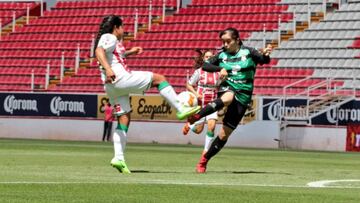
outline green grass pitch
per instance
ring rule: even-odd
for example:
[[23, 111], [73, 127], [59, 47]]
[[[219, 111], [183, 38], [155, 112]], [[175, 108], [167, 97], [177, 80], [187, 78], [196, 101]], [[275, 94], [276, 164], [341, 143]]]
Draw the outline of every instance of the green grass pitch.
[[[0, 202], [78, 202], [199, 202], [254, 202], [275, 203], [284, 202], [295, 203], [299, 202], [320, 203], [360, 203], [360, 153], [311, 152], [307, 151], [273, 150], [257, 149], [225, 148], [209, 162], [207, 174], [195, 174], [195, 166], [203, 149], [199, 147], [180, 145], [141, 144], [128, 144], [126, 153], [127, 163], [133, 174], [119, 174], [109, 163], [113, 155], [112, 143], [57, 141], [0, 139]], [[322, 185], [326, 187], [308, 187], [309, 182], [335, 180], [334, 182]]]

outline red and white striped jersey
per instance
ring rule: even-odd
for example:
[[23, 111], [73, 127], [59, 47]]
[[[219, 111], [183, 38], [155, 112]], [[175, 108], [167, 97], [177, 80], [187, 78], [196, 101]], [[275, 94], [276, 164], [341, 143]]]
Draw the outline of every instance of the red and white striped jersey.
[[[129, 75], [130, 71], [126, 63], [125, 55], [124, 55], [126, 50], [121, 41], [118, 40], [115, 35], [108, 33], [102, 35], [98, 43], [98, 47], [102, 47], [105, 50], [106, 58], [112, 69], [116, 77], [115, 82], [125, 75]], [[103, 81], [105, 81], [104, 75], [103, 73], [102, 76]]]
[[202, 96], [203, 99], [198, 103], [203, 106], [207, 104], [211, 101], [215, 99], [217, 96], [217, 80], [219, 79], [219, 75], [218, 72], [212, 72], [214, 73], [204, 71], [200, 68], [196, 69], [190, 78], [188, 82], [189, 84], [193, 86], [197, 85], [197, 93]]

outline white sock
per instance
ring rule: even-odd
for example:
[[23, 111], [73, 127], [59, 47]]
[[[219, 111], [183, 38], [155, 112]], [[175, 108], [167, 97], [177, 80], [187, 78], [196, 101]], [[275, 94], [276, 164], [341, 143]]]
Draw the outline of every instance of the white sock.
[[196, 125], [196, 121], [194, 124], [191, 124], [187, 123], [188, 127], [189, 125], [190, 130], [194, 132], [194, 128], [195, 130], [197, 123]]
[[205, 137], [205, 140], [204, 151], [208, 151], [215, 137], [213, 133], [212, 132], [212, 136], [209, 136], [208, 133], [209, 133], [208, 131]]
[[126, 144], [127, 138], [126, 133], [125, 131], [120, 129], [116, 129], [113, 134], [114, 152], [114, 158], [118, 159], [116, 160], [121, 160], [125, 161], [124, 155]]
[[181, 105], [177, 97], [178, 97], [176, 93], [171, 85], [165, 87], [160, 90], [159, 91], [161, 96], [165, 98], [170, 104], [171, 105], [175, 108], [178, 112], [181, 111], [182, 106]]

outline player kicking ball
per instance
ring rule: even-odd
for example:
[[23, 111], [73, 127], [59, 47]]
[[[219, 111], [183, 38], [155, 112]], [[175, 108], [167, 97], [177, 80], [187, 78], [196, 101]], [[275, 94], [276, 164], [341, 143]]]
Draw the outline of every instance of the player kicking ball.
[[223, 120], [223, 124], [218, 135], [212, 143], [208, 151], [202, 155], [200, 160], [196, 167], [196, 171], [199, 173], [205, 173], [207, 168], [208, 161], [222, 149], [226, 143], [229, 137], [238, 125], [245, 113], [248, 106], [251, 101], [254, 85], [255, 71], [257, 64], [265, 64], [270, 62], [270, 54], [272, 50], [271, 45], [261, 51], [243, 45], [237, 29], [232, 28], [228, 28], [221, 32], [219, 36], [223, 44], [223, 50], [213, 57], [208, 60], [208, 63], [204, 63], [203, 70], [210, 72], [220, 72], [220, 79], [224, 80], [220, 85], [218, 92], [218, 98], [214, 100], [201, 109], [200, 112], [193, 115], [188, 118], [188, 122], [192, 124], [204, 117], [220, 110], [226, 107], [227, 111], [225, 113]]
[[104, 18], [100, 26], [95, 43], [95, 52], [97, 60], [100, 63], [101, 77], [104, 84], [104, 88], [110, 102], [114, 107], [115, 113], [117, 117], [118, 123], [117, 127], [113, 134], [114, 152], [114, 158], [109, 163], [121, 173], [131, 173], [125, 162], [124, 154], [127, 140], [127, 134], [130, 122], [130, 114], [131, 110], [129, 98], [130, 93], [137, 93], [142, 94], [151, 87], [157, 87], [161, 96], [165, 98], [177, 111], [176, 116], [180, 121], [199, 111], [200, 107], [186, 107], [180, 104], [178, 97], [172, 86], [168, 83], [163, 75], [153, 73], [146, 71], [130, 71], [126, 63], [126, 57], [130, 55], [141, 54], [143, 50], [141, 47], [133, 47], [129, 50], [126, 50], [122, 43], [124, 34], [123, 21], [119, 16], [113, 15], [109, 15]]

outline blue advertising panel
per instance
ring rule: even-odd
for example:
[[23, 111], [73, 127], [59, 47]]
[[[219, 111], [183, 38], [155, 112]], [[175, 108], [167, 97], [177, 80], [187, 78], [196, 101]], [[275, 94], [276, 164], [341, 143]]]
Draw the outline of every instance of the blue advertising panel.
[[58, 94], [22, 93], [0, 93], [0, 116], [44, 116], [67, 117], [92, 117], [96, 118], [97, 114], [97, 95], [88, 95], [66, 94]]
[[[315, 117], [311, 120], [312, 124], [319, 125], [342, 125], [344, 126], [350, 124], [348, 123], [360, 124], [360, 101], [356, 100], [351, 101], [346, 103], [342, 105], [338, 108], [333, 108], [326, 112]], [[307, 100], [303, 98], [297, 99], [290, 99], [286, 101], [285, 109], [282, 107], [278, 98], [263, 98], [263, 120], [279, 120], [280, 115], [285, 111], [289, 116], [289, 114], [294, 115], [301, 117], [307, 115], [303, 107], [306, 106]]]
[[313, 124], [315, 124], [336, 125], [336, 124], [345, 126], [349, 124], [360, 124], [360, 101], [356, 100], [353, 100], [349, 102], [342, 105], [338, 108], [332, 109], [316, 117], [312, 120]]
[[287, 114], [289, 114], [301, 116], [305, 116], [305, 113], [301, 107], [302, 106], [306, 105], [306, 99], [290, 99], [286, 101], [285, 109], [284, 107], [283, 109], [282, 105], [278, 99], [279, 98], [264, 98], [263, 101], [263, 106], [265, 106], [263, 109], [263, 120], [279, 120], [280, 114], [281, 116], [285, 110]]

